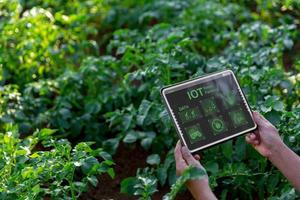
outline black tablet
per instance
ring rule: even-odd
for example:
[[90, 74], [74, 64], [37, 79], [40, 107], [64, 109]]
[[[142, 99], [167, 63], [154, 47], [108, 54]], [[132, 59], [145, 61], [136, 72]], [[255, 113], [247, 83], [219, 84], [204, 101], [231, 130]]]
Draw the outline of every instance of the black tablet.
[[256, 125], [252, 117], [252, 113], [243, 93], [238, 83], [234, 74], [230, 69], [216, 73], [210, 74], [162, 88], [161, 90], [161, 94], [176, 128], [177, 132], [183, 143], [192, 152], [204, 149], [238, 136], [250, 131], [256, 129]]

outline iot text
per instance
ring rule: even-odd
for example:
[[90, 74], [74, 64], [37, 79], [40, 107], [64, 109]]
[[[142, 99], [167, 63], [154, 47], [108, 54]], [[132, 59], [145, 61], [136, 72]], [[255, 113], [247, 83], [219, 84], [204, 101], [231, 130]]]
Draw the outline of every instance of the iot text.
[[189, 100], [195, 99], [201, 96], [203, 96], [203, 89], [204, 88], [200, 87], [199, 88], [188, 91], [187, 92], [188, 98], [189, 96]]

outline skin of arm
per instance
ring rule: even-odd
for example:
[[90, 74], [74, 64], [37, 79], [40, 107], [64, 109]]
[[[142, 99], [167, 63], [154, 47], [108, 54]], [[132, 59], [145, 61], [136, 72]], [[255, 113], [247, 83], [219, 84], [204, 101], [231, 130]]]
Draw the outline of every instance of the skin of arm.
[[[200, 168], [203, 168], [199, 161], [201, 156], [197, 155], [193, 156], [186, 147], [181, 145], [180, 141], [178, 141], [174, 152], [176, 164], [176, 171], [177, 175], [182, 175], [183, 172], [189, 165]], [[205, 178], [187, 181], [186, 184], [187, 187], [192, 194], [195, 199], [198, 200], [215, 200], [216, 198], [211, 189], [209, 185], [208, 177], [206, 176]]]
[[282, 140], [278, 133], [277, 129], [267, 120], [261, 115], [257, 112], [253, 112], [253, 118], [256, 123], [258, 127], [254, 132], [250, 133], [246, 136], [246, 141], [250, 144], [263, 156], [269, 159], [269, 161], [273, 163], [274, 167], [275, 165], [289, 181], [293, 185], [297, 191], [300, 191], [300, 157], [285, 145]]

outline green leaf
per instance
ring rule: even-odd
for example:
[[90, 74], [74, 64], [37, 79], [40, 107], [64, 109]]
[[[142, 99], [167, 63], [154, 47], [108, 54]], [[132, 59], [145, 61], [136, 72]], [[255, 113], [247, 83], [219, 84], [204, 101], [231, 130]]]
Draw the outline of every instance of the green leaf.
[[132, 125], [133, 119], [133, 115], [126, 114], [123, 118], [123, 120], [122, 124], [124, 128], [124, 131], [127, 131], [130, 127], [131, 123]]
[[232, 148], [232, 140], [229, 141], [228, 141], [225, 143], [221, 144], [221, 148], [224, 155], [227, 159], [232, 159], [232, 151], [233, 153]]
[[93, 157], [90, 157], [86, 158], [83, 162], [81, 166], [81, 169], [84, 174], [88, 174], [95, 165], [99, 165], [99, 161], [95, 158]]
[[163, 166], [157, 169], [157, 177], [159, 181], [160, 185], [162, 185], [162, 187], [165, 183], [167, 179], [167, 168], [166, 168]]
[[274, 110], [279, 111], [284, 111], [284, 103], [281, 101], [276, 101], [273, 107]]
[[29, 152], [23, 149], [22, 150], [18, 150], [14, 153], [18, 156], [23, 155], [25, 155], [29, 154]]
[[108, 153], [104, 151], [100, 151], [99, 156], [106, 160], [112, 160], [112, 156]]
[[115, 172], [113, 168], [109, 168], [107, 171], [107, 172], [111, 178], [114, 178], [115, 176]]
[[261, 105], [260, 108], [262, 112], [266, 113], [271, 111], [272, 109], [272, 107], [270, 106], [266, 107], [265, 105]]
[[87, 176], [87, 180], [95, 187], [98, 185], [98, 181], [97, 177], [93, 176], [89, 176], [88, 178]]
[[36, 195], [41, 191], [40, 186], [38, 183], [37, 185], [36, 185], [32, 188], [32, 192]]
[[156, 133], [152, 131], [148, 132], [145, 132], [144, 138], [141, 140], [141, 145], [144, 149], [148, 150], [151, 146], [153, 141], [156, 136]]
[[148, 150], [150, 148], [153, 141], [153, 138], [145, 138], [141, 140], [141, 145], [144, 149]]
[[289, 39], [290, 38], [285, 38], [283, 41], [284, 46], [288, 49], [291, 49], [292, 48], [294, 44], [293, 40]]
[[137, 123], [137, 124], [142, 126], [144, 124], [144, 120], [145, 120], [152, 105], [153, 104], [149, 101], [144, 99], [141, 103], [138, 110]]
[[39, 139], [44, 140], [48, 138], [50, 136], [58, 130], [49, 129], [45, 128], [46, 129], [42, 129], [42, 130], [38, 132], [38, 135]]
[[239, 137], [239, 139], [238, 137], [234, 148], [235, 150], [236, 159], [240, 161], [244, 160], [246, 155], [246, 143], [244, 137]]
[[127, 177], [129, 178], [124, 178], [126, 179], [122, 180], [121, 184], [121, 188], [120, 192], [122, 193], [131, 194], [129, 195], [134, 195], [135, 190], [134, 186], [138, 183], [138, 181], [136, 177]]
[[146, 162], [151, 165], [158, 165], [160, 162], [160, 156], [157, 154], [151, 154], [153, 155], [149, 155], [147, 158]]
[[272, 111], [265, 114], [265, 116], [267, 119], [268, 120], [274, 125], [276, 125], [280, 123], [281, 113], [277, 111], [273, 110]]
[[206, 163], [205, 168], [206, 170], [214, 174], [217, 173], [218, 173], [219, 169], [219, 166], [217, 162], [213, 161], [210, 161]]
[[183, 173], [176, 181], [171, 187], [171, 191], [168, 194], [164, 195], [163, 200], [174, 200], [176, 196], [176, 195], [180, 190], [183, 186], [187, 180], [194, 179], [202, 178], [206, 176], [206, 171], [203, 169], [198, 168], [194, 167], [188, 167]]
[[119, 145], [119, 138], [114, 138], [110, 139], [103, 141], [103, 149], [107, 152], [112, 155], [116, 152], [117, 148]]
[[126, 135], [123, 140], [124, 143], [132, 143], [136, 142], [136, 141], [138, 138], [138, 136], [136, 132], [132, 130], [130, 131], [126, 134]]

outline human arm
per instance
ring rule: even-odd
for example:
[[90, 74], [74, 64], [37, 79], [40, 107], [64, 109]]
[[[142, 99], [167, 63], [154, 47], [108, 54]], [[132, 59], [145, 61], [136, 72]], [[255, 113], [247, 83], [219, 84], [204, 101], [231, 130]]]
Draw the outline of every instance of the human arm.
[[[199, 161], [200, 157], [197, 155], [193, 156], [186, 147], [181, 145], [180, 141], [179, 140], [176, 146], [174, 154], [175, 154], [176, 167], [176, 171], [177, 175], [181, 175], [188, 166], [192, 166], [200, 168], [203, 168]], [[189, 190], [192, 194], [195, 199], [198, 200], [215, 200], [216, 198], [211, 189], [209, 186], [209, 181], [207, 175], [206, 177], [199, 179], [191, 180], [187, 181], [186, 185]]]
[[258, 127], [255, 131], [251, 133], [246, 136], [246, 141], [252, 145], [261, 155], [269, 159], [269, 161], [273, 163], [273, 165], [277, 167], [282, 173], [296, 189], [296, 190], [300, 191], [300, 157], [285, 145], [278, 133], [277, 129], [267, 120], [261, 115], [257, 112], [253, 112], [253, 118], [256, 123]]

